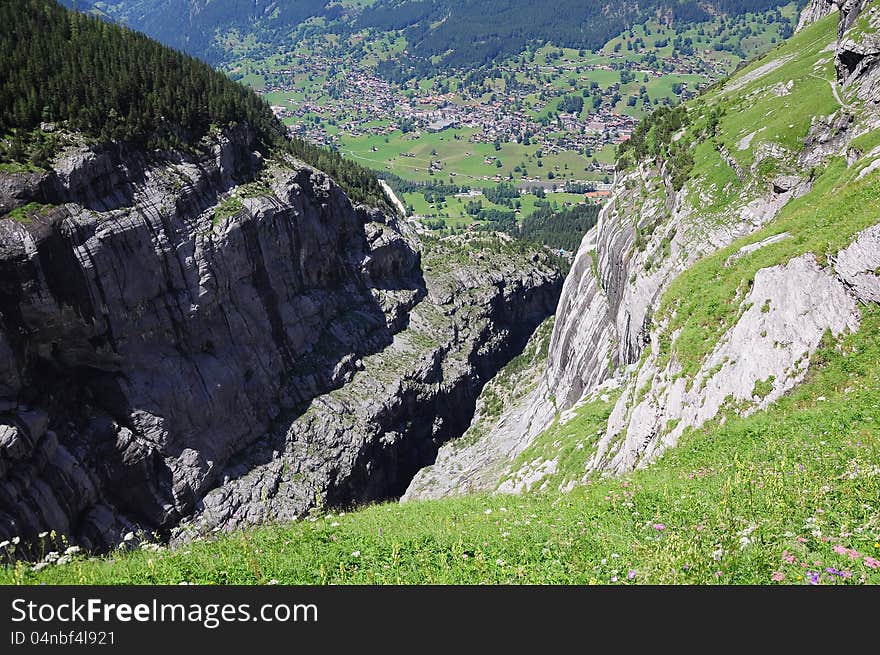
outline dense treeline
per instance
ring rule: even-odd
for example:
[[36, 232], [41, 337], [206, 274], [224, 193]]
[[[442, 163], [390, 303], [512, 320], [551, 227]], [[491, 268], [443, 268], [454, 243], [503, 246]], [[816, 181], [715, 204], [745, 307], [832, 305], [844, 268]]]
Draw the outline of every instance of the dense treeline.
[[501, 182], [493, 187], [487, 187], [483, 188], [483, 195], [490, 202], [501, 205], [512, 206], [511, 202], [520, 198], [520, 193], [514, 184]]
[[[476, 69], [522, 51], [527, 47], [547, 43], [577, 48], [599, 48], [611, 38], [647, 18], [668, 17], [678, 24], [711, 20], [719, 14], [734, 15], [762, 11], [785, 4], [785, 0], [640, 0], [624, 3], [607, 0], [558, 0], [550, 4], [528, 0], [379, 0], [362, 7], [323, 0], [116, 0], [101, 6], [115, 18], [166, 43], [218, 64], [229, 57], [227, 37], [240, 46], [244, 36], [256, 37], [248, 46], [254, 56], [270, 56], [275, 45], [288, 41], [296, 30], [333, 32], [344, 38], [365, 27], [383, 31], [402, 31], [409, 45], [406, 54], [379, 63], [380, 73], [393, 80], [427, 76], [447, 68]], [[304, 25], [304, 21], [317, 15], [322, 22]]]
[[618, 3], [607, 0], [558, 0], [552, 3], [537, 3], [532, 0], [383, 0], [365, 11], [354, 24], [384, 30], [402, 30], [409, 46], [406, 55], [379, 63], [380, 72], [391, 79], [402, 80], [417, 76], [424, 77], [441, 68], [470, 68], [488, 65], [500, 58], [512, 56], [531, 46], [549, 42], [566, 47], [596, 49], [634, 24], [657, 15], [671, 14], [675, 21], [684, 23], [712, 20], [712, 13], [736, 15], [748, 12], [760, 12], [780, 5], [782, 0], [715, 0], [711, 2], [696, 0], [639, 0], [629, 3]]
[[428, 195], [438, 195], [445, 196], [468, 192], [471, 188], [466, 185], [458, 185], [445, 183], [439, 180], [423, 181], [414, 181], [405, 179], [393, 173], [374, 171], [374, 175], [385, 180], [392, 189], [399, 195], [406, 193], [422, 193]]
[[45, 165], [52, 153], [46, 150], [52, 140], [28, 135], [44, 122], [62, 123], [101, 142], [121, 142], [145, 148], [182, 148], [192, 146], [205, 136], [213, 126], [222, 127], [245, 122], [255, 131], [260, 146], [267, 150], [282, 149], [333, 176], [355, 201], [384, 206], [385, 196], [372, 173], [332, 152], [289, 138], [282, 124], [276, 119], [267, 103], [252, 91], [217, 72], [208, 65], [182, 53], [167, 48], [141, 34], [87, 15], [64, 9], [53, 0], [4, 0], [0, 7], [0, 135], [7, 135], [0, 145], [0, 161], [21, 161], [27, 157], [33, 165]]
[[553, 248], [559, 248], [569, 251], [576, 251], [585, 233], [597, 223], [600, 205], [592, 203], [585, 204], [555, 209], [548, 204], [536, 208], [535, 212], [523, 219], [519, 227], [518, 234], [523, 239], [543, 244]]
[[338, 17], [342, 9], [340, 4], [328, 6], [328, 0], [199, 0], [115, 0], [106, 7], [114, 18], [159, 40], [166, 45], [183, 50], [213, 63], [221, 61], [226, 54], [216, 38], [232, 31], [255, 34], [264, 42], [276, 42], [288, 37], [293, 28], [312, 16], [323, 16], [327, 19]]
[[306, 141], [294, 138], [282, 140], [276, 147], [285, 150], [306, 163], [330, 175], [354, 203], [360, 203], [394, 212], [386, 195], [374, 174], [369, 170], [350, 160], [345, 159], [337, 152], [320, 147]]
[[496, 209], [484, 209], [479, 212], [478, 219], [482, 221], [480, 229], [502, 231], [522, 240], [572, 252], [576, 251], [585, 233], [596, 224], [600, 208], [598, 204], [589, 203], [559, 208], [548, 201], [538, 202], [533, 213], [518, 222], [515, 213]]
[[66, 121], [71, 127], [105, 141], [121, 141], [161, 147], [179, 146], [195, 142], [206, 134], [211, 124], [222, 125], [246, 121], [267, 146], [284, 132], [265, 101], [192, 57], [173, 51], [142, 35], [81, 13], [67, 11], [52, 0], [5, 0], [0, 7], [0, 73], [0, 130], [7, 132], [13, 128], [33, 129], [43, 121]]

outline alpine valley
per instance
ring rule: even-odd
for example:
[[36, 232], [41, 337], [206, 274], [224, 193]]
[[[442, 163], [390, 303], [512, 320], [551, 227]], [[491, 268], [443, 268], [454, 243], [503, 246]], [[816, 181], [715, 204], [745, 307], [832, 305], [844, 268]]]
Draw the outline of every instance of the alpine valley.
[[299, 2], [211, 0], [5, 0], [0, 18], [0, 582], [29, 584], [326, 583], [877, 584], [880, 576], [880, 0], [811, 0], [807, 5], [756, 0], [533, 3], [471, 0]]

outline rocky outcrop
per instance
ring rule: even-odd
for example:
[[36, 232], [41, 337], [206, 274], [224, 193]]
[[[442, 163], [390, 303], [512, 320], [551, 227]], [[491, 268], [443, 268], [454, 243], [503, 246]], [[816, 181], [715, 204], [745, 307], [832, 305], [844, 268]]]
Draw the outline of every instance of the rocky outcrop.
[[800, 31], [807, 26], [823, 18], [838, 9], [834, 0], [811, 0], [801, 11], [795, 33]]
[[[549, 319], [535, 331], [523, 352], [489, 382], [478, 399], [473, 419], [464, 435], [443, 445], [437, 455], [435, 463], [420, 470], [410, 483], [401, 501], [435, 498], [472, 493], [494, 488], [510, 461], [516, 458], [529, 440], [527, 436], [534, 436], [528, 423], [534, 419], [532, 399], [540, 398], [538, 391], [546, 365], [547, 350], [553, 326], [553, 319]], [[543, 427], [543, 421], [537, 420], [536, 425]], [[490, 431], [493, 439], [484, 438]]]
[[839, 29], [839, 37], [836, 53], [836, 61], [837, 75], [839, 83], [854, 89], [857, 98], [876, 105], [880, 100], [880, 46], [880, 8], [875, 4], [866, 8], [869, 0], [849, 0], [840, 4], [841, 18]]
[[[433, 275], [423, 272], [419, 238], [398, 220], [352, 204], [328, 177], [293, 160], [267, 160], [252, 148], [250, 132], [244, 127], [212, 137], [195, 154], [146, 155], [117, 148], [98, 151], [81, 146], [63, 154], [49, 173], [0, 176], [0, 309], [0, 538], [31, 538], [48, 529], [95, 550], [111, 546], [128, 530], [167, 533], [185, 519], [210, 513], [212, 528], [279, 515], [260, 503], [282, 488], [290, 517], [308, 510], [319, 498], [339, 505], [401, 494], [414, 470], [430, 461], [442, 440], [460, 435], [479, 390], [553, 307], [562, 281], [545, 258], [512, 251]], [[400, 356], [391, 378], [375, 372]], [[357, 387], [343, 404], [333, 392]], [[279, 467], [290, 476], [264, 474]]]
[[440, 446], [461, 436], [469, 426], [482, 386], [512, 357], [521, 351], [536, 325], [553, 311], [563, 280], [536, 252], [530, 269], [512, 252], [505, 252], [506, 238], [499, 236], [482, 239], [451, 237], [426, 245], [424, 266], [428, 297], [410, 311], [408, 328], [395, 335], [390, 347], [362, 359], [347, 384], [315, 399], [298, 415], [249, 449], [247, 455], [223, 472], [229, 481], [206, 496], [196, 515], [177, 536], [180, 540], [221, 528], [296, 518], [315, 505], [343, 507], [362, 502], [396, 498], [403, 494], [416, 474], [435, 460]]
[[[686, 430], [701, 426], [718, 415], [723, 408], [738, 408], [743, 415], [763, 409], [800, 383], [807, 373], [811, 357], [827, 332], [833, 337], [858, 329], [860, 316], [854, 299], [832, 272], [819, 266], [811, 254], [790, 260], [787, 264], [759, 270], [751, 290], [742, 302], [742, 314], [734, 326], [727, 331], [693, 377], [682, 375], [682, 366], [674, 357], [664, 365], [659, 343], [655, 341], [637, 376], [628, 386], [629, 394], [617, 403], [595, 454], [587, 466], [588, 470], [623, 472], [650, 461], [666, 448], [674, 445]], [[638, 399], [638, 389], [648, 389], [643, 398]]]
[[[675, 277], [702, 257], [767, 224], [789, 200], [804, 194], [809, 187], [802, 180], [768, 188], [758, 185], [743, 193], [740, 202], [726, 209], [724, 220], [703, 221], [688, 193], [673, 193], [663, 170], [646, 165], [619, 177], [593, 231], [585, 235], [560, 297], [544, 376], [529, 395], [505, 413], [479, 444], [443, 453], [431, 470], [432, 488], [421, 493], [412, 487], [407, 493], [406, 499], [432, 497], [442, 488], [486, 491], [494, 489], [507, 471], [505, 466], [528, 447], [535, 437], [548, 428], [559, 413], [570, 409], [613, 377], [627, 374], [638, 363], [651, 334], [653, 315], [663, 293]], [[470, 467], [462, 468], [456, 461], [485, 461], [485, 467], [498, 474], [479, 477], [485, 483], [475, 488]]]
[[861, 303], [880, 303], [880, 225], [868, 229], [861, 233], [855, 241], [848, 247], [839, 252], [833, 260], [833, 267], [840, 280], [851, 294]]
[[[764, 408], [803, 381], [812, 357], [827, 334], [833, 338], [858, 329], [860, 321], [859, 303], [877, 302], [880, 259], [876, 226], [857, 234], [850, 245], [836, 253], [827, 253], [830, 263], [820, 264], [812, 253], [803, 254], [779, 265], [757, 270], [748, 292], [739, 301], [739, 317], [723, 333], [696, 373], [688, 376], [673, 352], [672, 358], [664, 357], [661, 339], [676, 339], [662, 323], [650, 332], [650, 348], [635, 375], [630, 378], [609, 419], [606, 430], [586, 470], [620, 473], [649, 463], [667, 448], [676, 444], [683, 433], [718, 417], [724, 409], [745, 415]], [[850, 166], [869, 158], [850, 148], [852, 140], [877, 126], [876, 87], [880, 67], [874, 54], [866, 55], [853, 70], [842, 64], [853, 51], [874, 53], [874, 34], [864, 28], [876, 22], [875, 11], [861, 12], [866, 2], [841, 3], [840, 25], [835, 50], [838, 75], [831, 88], [842, 109], [829, 117], [815, 120], [797, 160], [800, 166], [813, 166], [833, 156], [845, 156]], [[728, 266], [742, 257], [790, 237], [783, 232], [741, 249], [726, 260]], [[790, 182], [778, 176], [772, 185], [782, 191], [806, 184], [797, 174]], [[866, 101], [858, 110], [840, 98], [849, 95]]]

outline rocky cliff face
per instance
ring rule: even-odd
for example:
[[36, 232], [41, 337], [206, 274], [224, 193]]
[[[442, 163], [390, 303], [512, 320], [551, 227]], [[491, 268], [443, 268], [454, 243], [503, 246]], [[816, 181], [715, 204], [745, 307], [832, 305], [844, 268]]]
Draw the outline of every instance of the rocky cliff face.
[[[244, 127], [212, 137], [197, 153], [145, 157], [142, 153], [74, 147], [60, 157], [51, 173], [0, 174], [0, 539], [54, 530], [91, 549], [113, 546], [128, 530], [167, 533], [184, 521], [201, 521], [212, 528], [303, 513], [317, 502], [341, 504], [392, 497], [402, 492], [415, 470], [432, 460], [440, 443], [461, 433], [479, 390], [554, 306], [562, 281], [543, 255], [485, 243], [481, 257], [458, 266], [424, 271], [419, 236], [395, 219], [354, 206], [326, 175], [293, 161], [268, 161], [252, 150], [250, 133]], [[438, 241], [432, 251], [446, 263], [469, 245]]]
[[823, 18], [833, 12], [837, 10], [837, 6], [833, 0], [812, 0], [801, 10], [795, 32], [798, 32], [807, 26]]
[[[859, 329], [859, 303], [874, 302], [880, 251], [874, 250], [876, 226], [851, 235], [843, 247], [816, 255], [785, 242], [804, 243], [810, 229], [793, 221], [791, 232], [770, 226], [791, 203], [812, 192], [818, 207], [835, 195], [825, 190], [834, 175], [821, 176], [835, 157], [845, 160], [846, 173], [835, 178], [838, 198], [845, 183], [865, 184], [880, 166], [880, 151], [859, 145], [880, 125], [876, 36], [880, 15], [876, 2], [841, 2], [837, 40], [826, 47], [819, 24], [811, 30], [812, 39], [755, 64], [689, 110], [695, 121], [705, 120], [709, 107], [724, 108], [715, 133], [694, 144], [696, 164], [691, 182], [678, 191], [671, 187], [666, 163], [650, 161], [620, 174], [595, 229], [585, 236], [563, 289], [543, 378], [527, 397], [506, 412], [484, 438], [463, 451], [448, 449], [408, 492], [407, 499], [455, 493], [476, 472], [460, 462], [479, 461], [496, 471], [480, 488], [519, 491], [532, 487], [554, 463], [537, 460], [518, 472], [510, 466], [553, 421], [570, 419], [578, 407], [619, 386], [620, 396], [592, 453], [585, 451], [584, 477], [597, 472], [622, 472], [649, 462], [682, 435], [733, 408], [743, 413], [759, 410], [802, 381], [822, 337]], [[737, 308], [731, 323], [718, 329], [715, 343], [680, 341], [690, 310], [669, 290], [682, 274], [721, 249], [731, 253], [719, 263], [728, 268], [779, 252], [779, 263], [747, 274], [724, 303]], [[821, 106], [834, 111], [814, 116], [800, 127], [793, 111]], [[822, 2], [805, 10], [804, 27], [830, 13]], [[753, 124], [739, 117], [761, 111]], [[705, 282], [719, 285], [719, 272]], [[709, 324], [694, 329], [713, 334]], [[705, 304], [719, 302], [707, 292]]]
[[[690, 429], [696, 429], [730, 409], [744, 415], [763, 409], [805, 379], [813, 355], [824, 338], [834, 339], [847, 331], [858, 330], [860, 318], [859, 304], [870, 303], [880, 285], [880, 250], [876, 249], [877, 224], [845, 239], [846, 248], [818, 253], [806, 252], [798, 256], [782, 255], [778, 265], [759, 268], [747, 287], [741, 287], [730, 301], [739, 307], [735, 321], [725, 327], [694, 373], [688, 371], [679, 354], [662, 343], [680, 336], [664, 322], [671, 319], [667, 313], [648, 334], [649, 344], [642, 364], [628, 382], [609, 419], [607, 429], [586, 469], [620, 472], [649, 463]], [[811, 190], [819, 207], [835, 195], [844, 195], [847, 184], [857, 185], [876, 165], [877, 151], [865, 153], [853, 144], [880, 126], [878, 110], [876, 29], [880, 24], [876, 3], [861, 17], [873, 30], [856, 25], [866, 1], [841, 3], [837, 42], [833, 46], [836, 77], [828, 80], [839, 109], [829, 116], [814, 118], [800, 151], [787, 153], [788, 175], [801, 196]], [[780, 231], [769, 238], [755, 240], [731, 253], [724, 264], [730, 268], [740, 259], [802, 235]], [[827, 165], [835, 157], [845, 159], [849, 171], [837, 178], [836, 192], [823, 196], [813, 167]], [[765, 223], [781, 211], [784, 203], [763, 212]], [[852, 68], [846, 62], [858, 51], [859, 63]], [[786, 186], [777, 179], [773, 183], [774, 190]], [[813, 67], [816, 71], [825, 63], [821, 58]], [[867, 216], [869, 226], [878, 219]], [[792, 220], [792, 228], [802, 228]]]

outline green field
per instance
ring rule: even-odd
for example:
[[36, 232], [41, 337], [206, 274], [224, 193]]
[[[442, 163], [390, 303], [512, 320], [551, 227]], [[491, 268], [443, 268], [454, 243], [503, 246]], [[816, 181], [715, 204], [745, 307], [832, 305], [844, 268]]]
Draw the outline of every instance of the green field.
[[[540, 147], [513, 143], [502, 143], [497, 151], [493, 143], [472, 143], [473, 129], [449, 129], [439, 133], [424, 134], [418, 138], [398, 132], [385, 136], [368, 136], [357, 138], [341, 136], [340, 152], [366, 166], [380, 170], [387, 170], [413, 181], [429, 182], [435, 180], [481, 188], [501, 179], [523, 180], [523, 174], [515, 168], [524, 166], [529, 175], [562, 185], [569, 180], [602, 180], [606, 175], [586, 170], [588, 159], [580, 153], [566, 152], [536, 156]], [[613, 146], [596, 153], [596, 160], [607, 163], [613, 160]], [[431, 163], [437, 163], [437, 168], [431, 172]]]
[[[467, 213], [466, 209], [469, 202], [475, 202], [479, 201], [484, 209], [495, 209], [501, 211], [512, 211], [507, 207], [496, 204], [481, 196], [473, 198], [461, 198], [453, 196], [445, 196], [442, 202], [429, 203], [423, 193], [405, 193], [401, 198], [403, 204], [412, 210], [412, 215], [424, 217], [428, 219], [442, 219], [448, 228], [461, 228], [474, 222], [474, 216]], [[546, 194], [546, 199], [553, 206], [562, 207], [585, 203], [584, 195], [558, 192]], [[533, 213], [538, 199], [534, 194], [526, 194], [521, 196], [519, 200], [521, 205], [516, 213], [518, 217], [523, 218]]]

